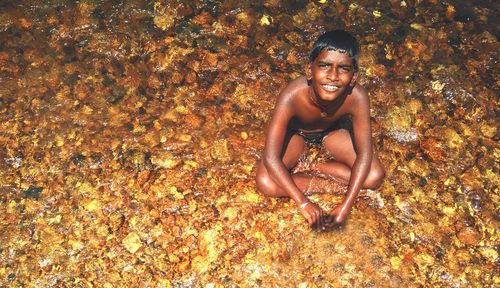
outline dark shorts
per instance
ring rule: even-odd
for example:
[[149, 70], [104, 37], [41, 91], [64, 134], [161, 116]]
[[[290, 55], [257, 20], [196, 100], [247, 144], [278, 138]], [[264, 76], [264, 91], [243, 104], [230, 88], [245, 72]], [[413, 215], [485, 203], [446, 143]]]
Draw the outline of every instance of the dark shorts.
[[308, 146], [318, 145], [322, 144], [326, 136], [331, 132], [336, 130], [343, 129], [347, 130], [351, 134], [351, 138], [353, 138], [352, 131], [352, 123], [350, 117], [347, 115], [343, 116], [336, 121], [327, 129], [323, 131], [319, 132], [306, 132], [293, 128], [289, 128], [289, 131], [294, 134], [296, 134], [300, 136], [304, 139]]

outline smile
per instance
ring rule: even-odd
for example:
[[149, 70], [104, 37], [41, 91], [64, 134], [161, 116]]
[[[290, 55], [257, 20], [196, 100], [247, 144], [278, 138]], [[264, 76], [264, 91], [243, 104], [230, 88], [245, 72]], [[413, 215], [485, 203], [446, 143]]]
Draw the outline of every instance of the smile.
[[326, 84], [322, 84], [321, 87], [326, 90], [329, 91], [334, 91], [339, 88], [341, 87], [333, 85]]

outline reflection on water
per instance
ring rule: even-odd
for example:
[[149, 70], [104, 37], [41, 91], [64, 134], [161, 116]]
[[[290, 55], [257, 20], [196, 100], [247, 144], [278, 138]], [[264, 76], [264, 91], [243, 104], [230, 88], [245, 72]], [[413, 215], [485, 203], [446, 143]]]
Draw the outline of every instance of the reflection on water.
[[[498, 284], [498, 159], [497, 106], [499, 87], [498, 58], [498, 6], [492, 1], [380, 1], [254, 1], [74, 1], [3, 1], [0, 5], [0, 181], [2, 212], [0, 216], [0, 286], [79, 286], [200, 287], [492, 287]], [[253, 180], [273, 102], [280, 88], [303, 72], [311, 42], [323, 31], [335, 28], [346, 28], [358, 37], [362, 47], [360, 82], [370, 90], [375, 148], [389, 175], [378, 192], [385, 205], [377, 208], [369, 199], [359, 199], [348, 222], [342, 229], [324, 234], [310, 230], [290, 200], [265, 198], [257, 194]], [[312, 198], [327, 209], [342, 201], [339, 196], [319, 195]]]

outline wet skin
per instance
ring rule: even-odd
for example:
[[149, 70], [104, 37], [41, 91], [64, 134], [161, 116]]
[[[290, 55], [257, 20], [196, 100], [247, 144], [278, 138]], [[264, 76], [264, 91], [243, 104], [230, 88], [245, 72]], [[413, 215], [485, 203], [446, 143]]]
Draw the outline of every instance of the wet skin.
[[[350, 114], [352, 121], [355, 147], [346, 130], [331, 131], [322, 143], [332, 157], [332, 161], [316, 166], [321, 172], [338, 178], [348, 185], [347, 194], [343, 202], [327, 214], [319, 206], [311, 202], [300, 209], [301, 214], [305, 217], [309, 225], [324, 229], [342, 224], [349, 214], [360, 188], [374, 188], [379, 185], [384, 173], [379, 161], [373, 158], [368, 97], [367, 92], [361, 86], [356, 85], [357, 73], [354, 68], [353, 59], [346, 53], [324, 49], [312, 64], [306, 66], [306, 76], [294, 80], [280, 93], [268, 129], [263, 160], [259, 165], [257, 176], [257, 184], [260, 191], [268, 196], [293, 198], [299, 208], [309, 200], [304, 194], [311, 177], [290, 174], [290, 169], [294, 167], [307, 145], [300, 136], [287, 134], [287, 127], [309, 131], [323, 131], [343, 115]], [[307, 80], [311, 80], [311, 90], [308, 89]], [[321, 114], [326, 111], [327, 117]]]

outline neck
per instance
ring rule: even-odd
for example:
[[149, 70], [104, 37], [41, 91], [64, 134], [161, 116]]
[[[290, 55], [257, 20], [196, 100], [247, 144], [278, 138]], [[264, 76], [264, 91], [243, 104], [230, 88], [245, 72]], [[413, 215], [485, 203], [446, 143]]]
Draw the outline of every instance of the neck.
[[323, 111], [327, 110], [329, 106], [335, 103], [337, 99], [333, 100], [332, 102], [328, 102], [324, 104], [322, 103], [322, 99], [318, 99], [316, 96], [316, 93], [312, 93], [311, 88], [311, 86], [308, 86], [308, 94], [310, 99], [312, 103]]

